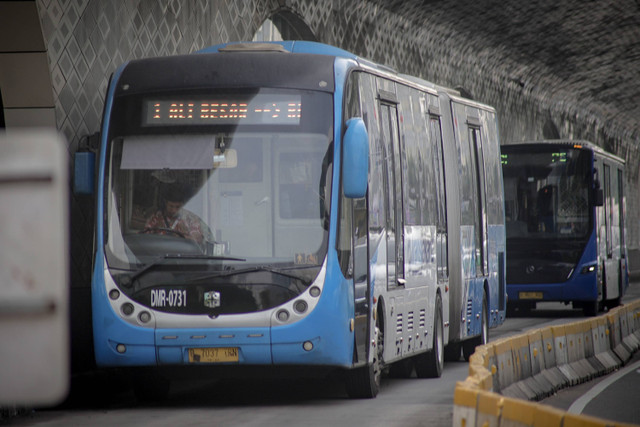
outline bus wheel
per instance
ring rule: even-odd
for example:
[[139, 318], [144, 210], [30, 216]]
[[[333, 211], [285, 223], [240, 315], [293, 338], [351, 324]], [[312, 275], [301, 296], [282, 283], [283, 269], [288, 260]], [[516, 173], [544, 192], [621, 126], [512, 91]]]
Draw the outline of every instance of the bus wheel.
[[448, 344], [445, 348], [444, 357], [445, 357], [445, 361], [451, 361], [456, 362], [460, 360], [461, 352], [461, 344], [458, 342]]
[[602, 305], [604, 310], [605, 305], [608, 310], [610, 310], [619, 306], [621, 303], [623, 292], [623, 288], [621, 283], [620, 283], [622, 279], [619, 279], [618, 288], [618, 297], [611, 299], [603, 301]]
[[425, 353], [415, 356], [415, 363], [416, 374], [418, 378], [436, 378], [441, 376], [444, 363], [444, 334], [442, 314], [442, 305], [439, 293], [436, 298], [436, 305], [434, 317], [433, 348]]
[[584, 302], [582, 307], [584, 315], [587, 316], [592, 317], [597, 315], [599, 310], [599, 303], [596, 299], [595, 301], [588, 301]]
[[477, 346], [486, 344], [488, 341], [488, 305], [487, 301], [486, 294], [483, 294], [482, 308], [481, 321], [481, 332], [480, 336], [471, 339], [464, 342], [462, 346], [462, 350], [465, 361], [468, 361], [471, 355], [474, 353]]
[[347, 393], [350, 398], [375, 398], [380, 390], [381, 374], [383, 366], [382, 360], [384, 340], [383, 339], [383, 331], [379, 328], [380, 320], [380, 314], [376, 318], [375, 334], [376, 346], [372, 349], [374, 354], [372, 363], [365, 366], [347, 371], [345, 383]]
[[614, 308], [619, 306], [621, 303], [621, 297], [619, 297], [609, 300], [607, 300], [605, 305], [608, 310], [610, 310]]
[[398, 378], [408, 378], [412, 375], [414, 367], [412, 359], [403, 359], [390, 365], [389, 369], [389, 373], [391, 377]]

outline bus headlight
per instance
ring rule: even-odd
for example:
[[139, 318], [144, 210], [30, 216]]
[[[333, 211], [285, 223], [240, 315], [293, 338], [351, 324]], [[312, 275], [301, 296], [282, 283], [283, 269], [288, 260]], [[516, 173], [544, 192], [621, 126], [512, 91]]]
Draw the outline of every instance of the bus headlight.
[[308, 307], [307, 303], [303, 300], [299, 300], [295, 302], [294, 306], [294, 310], [299, 314], [305, 313]]
[[123, 314], [127, 316], [131, 315], [134, 311], [134, 306], [130, 303], [126, 303], [121, 306], [121, 310]]
[[286, 322], [289, 318], [289, 312], [286, 310], [279, 310], [277, 314], [277, 319], [282, 322]]
[[594, 272], [596, 269], [596, 265], [586, 265], [588, 266], [584, 266], [581, 271], [582, 274], [588, 274]]
[[146, 311], [142, 311], [139, 315], [138, 317], [139, 319], [142, 323], [146, 323], [150, 321], [151, 319], [151, 315], [150, 313]]

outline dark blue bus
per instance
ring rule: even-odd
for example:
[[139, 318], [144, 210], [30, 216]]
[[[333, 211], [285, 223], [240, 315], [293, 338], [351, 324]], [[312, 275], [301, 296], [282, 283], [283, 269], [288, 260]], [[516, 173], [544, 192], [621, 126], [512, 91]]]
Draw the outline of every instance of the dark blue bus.
[[623, 160], [586, 141], [549, 140], [505, 145], [501, 147], [504, 182], [507, 241], [507, 287], [509, 312], [521, 308], [535, 308], [537, 301], [560, 301], [583, 309], [586, 315], [595, 315], [601, 308], [618, 306], [628, 284], [627, 259], [624, 222], [625, 216], [623, 178], [625, 164]]

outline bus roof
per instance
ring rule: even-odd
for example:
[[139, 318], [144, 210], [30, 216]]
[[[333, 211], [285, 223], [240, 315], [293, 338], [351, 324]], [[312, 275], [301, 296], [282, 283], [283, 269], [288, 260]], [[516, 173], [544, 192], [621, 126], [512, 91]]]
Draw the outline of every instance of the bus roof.
[[233, 42], [217, 44], [203, 49], [196, 53], [212, 53], [236, 51], [237, 52], [242, 51], [246, 52], [257, 51], [275, 51], [297, 53], [303, 53], [318, 54], [342, 57], [356, 60], [360, 59], [354, 54], [340, 48], [325, 44], [316, 42], [304, 41], [268, 41], [263, 42]]
[[[473, 100], [465, 98], [461, 95], [460, 91], [437, 85], [421, 78], [397, 72], [395, 69], [382, 64], [376, 63], [345, 50], [337, 47], [317, 42], [288, 40], [288, 41], [243, 42], [235, 42], [223, 43], [211, 46], [198, 51], [196, 53], [253, 52], [267, 52], [302, 53], [324, 55], [349, 59], [356, 61], [360, 66], [386, 74], [391, 75], [398, 81], [404, 81], [405, 84], [415, 85], [445, 93], [458, 98], [467, 102]], [[474, 102], [480, 106], [486, 108], [487, 106], [478, 102]]]
[[246, 52], [261, 53], [271, 52], [278, 53], [298, 53], [322, 55], [353, 60], [362, 68], [379, 74], [403, 84], [415, 87], [421, 90], [429, 92], [443, 94], [452, 101], [460, 102], [473, 107], [495, 112], [495, 108], [467, 96], [459, 90], [449, 88], [435, 84], [422, 78], [400, 73], [388, 66], [374, 62], [340, 48], [322, 43], [308, 41], [289, 40], [285, 41], [239, 42], [222, 43], [205, 48], [196, 52], [196, 54], [203, 53], [213, 54]]
[[242, 42], [236, 42], [222, 43], [208, 47], [196, 52], [197, 53], [241, 52], [278, 52], [303, 53], [339, 57], [353, 60], [363, 65], [395, 74], [399, 74], [394, 70], [384, 65], [378, 64], [337, 47], [323, 43], [307, 41], [289, 40], [287, 41]]

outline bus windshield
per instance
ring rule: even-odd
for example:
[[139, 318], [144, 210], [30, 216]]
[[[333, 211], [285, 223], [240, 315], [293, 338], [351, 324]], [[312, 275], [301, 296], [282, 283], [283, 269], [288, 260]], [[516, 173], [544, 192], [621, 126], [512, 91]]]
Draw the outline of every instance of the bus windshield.
[[287, 90], [280, 93], [272, 90], [254, 95], [226, 94], [222, 97], [193, 97], [181, 104], [172, 98], [140, 97], [121, 103], [122, 110], [142, 110], [136, 125], [121, 125], [111, 129], [105, 183], [105, 252], [112, 274], [149, 282], [149, 287], [160, 278], [167, 285], [196, 281], [208, 274], [211, 279], [237, 270], [232, 279], [237, 283], [264, 282], [265, 276], [255, 271], [276, 271], [279, 277], [302, 277], [292, 286], [296, 294], [310, 284], [319, 271], [326, 255], [332, 167], [332, 114], [330, 94]]
[[502, 146], [502, 157], [504, 181], [507, 239], [531, 238], [548, 239], [566, 239], [587, 238], [590, 229], [591, 219], [591, 211], [589, 203], [589, 190], [591, 186], [590, 157], [588, 151], [569, 147], [549, 146], [531, 146]]

